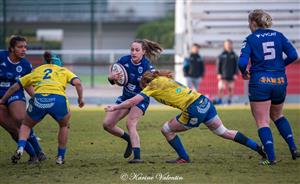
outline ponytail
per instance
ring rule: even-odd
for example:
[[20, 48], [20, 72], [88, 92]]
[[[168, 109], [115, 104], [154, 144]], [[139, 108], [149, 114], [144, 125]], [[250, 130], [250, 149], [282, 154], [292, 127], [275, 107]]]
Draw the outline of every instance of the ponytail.
[[162, 76], [173, 79], [174, 78], [173, 76], [173, 72], [169, 70], [157, 70], [153, 72], [147, 71], [144, 73], [140, 82], [141, 87], [144, 88], [153, 80], [158, 77]]
[[136, 43], [140, 43], [142, 46], [143, 50], [145, 50], [145, 56], [152, 61], [157, 59], [162, 51], [163, 51], [163, 49], [157, 42], [151, 41], [147, 39], [141, 39], [143, 40], [138, 39], [133, 42], [133, 43], [136, 42]]

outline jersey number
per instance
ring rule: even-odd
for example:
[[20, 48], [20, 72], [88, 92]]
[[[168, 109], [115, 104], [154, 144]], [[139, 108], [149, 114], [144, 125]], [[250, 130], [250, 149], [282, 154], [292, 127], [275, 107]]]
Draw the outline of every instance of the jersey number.
[[45, 75], [44, 75], [43, 79], [49, 79], [52, 77], [48, 75], [52, 73], [52, 69], [47, 69], [45, 70], [44, 71]]
[[262, 43], [264, 55], [264, 60], [271, 60], [275, 59], [276, 55], [275, 54], [274, 42], [273, 41], [271, 42], [264, 42]]

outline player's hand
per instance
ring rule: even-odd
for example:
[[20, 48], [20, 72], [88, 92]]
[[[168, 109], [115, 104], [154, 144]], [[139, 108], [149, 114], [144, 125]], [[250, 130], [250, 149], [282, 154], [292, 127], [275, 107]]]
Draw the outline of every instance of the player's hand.
[[112, 112], [116, 110], [115, 107], [115, 105], [108, 105], [108, 106], [104, 108], [105, 112]]
[[249, 80], [250, 78], [250, 73], [247, 69], [244, 74], [243, 73], [242, 77], [244, 80]]
[[235, 74], [233, 77], [234, 80], [237, 80], [238, 78], [237, 74], [236, 76]]
[[121, 72], [111, 72], [109, 76], [107, 77], [111, 80], [115, 80], [115, 81], [120, 79], [122, 76]]
[[218, 81], [219, 80], [221, 80], [221, 75], [219, 73], [217, 76]]
[[78, 105], [81, 109], [85, 104], [82, 98], [78, 98]]

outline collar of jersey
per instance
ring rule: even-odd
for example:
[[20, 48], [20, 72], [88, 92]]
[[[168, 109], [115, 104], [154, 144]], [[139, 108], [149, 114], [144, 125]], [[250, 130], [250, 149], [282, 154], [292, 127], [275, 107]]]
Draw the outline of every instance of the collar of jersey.
[[131, 63], [136, 66], [140, 65], [143, 59], [143, 57], [138, 64], [135, 64], [131, 58]]
[[7, 56], [8, 61], [12, 64], [16, 65], [20, 63], [21, 61], [21, 60], [16, 63], [15, 63], [10, 60], [9, 56]]

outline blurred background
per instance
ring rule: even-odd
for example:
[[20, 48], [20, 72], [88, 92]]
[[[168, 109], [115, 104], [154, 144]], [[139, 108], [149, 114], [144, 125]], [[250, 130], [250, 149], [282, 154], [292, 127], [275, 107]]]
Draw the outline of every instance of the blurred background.
[[[190, 0], [55, 0], [48, 1], [44, 0], [0, 0], [0, 50], [6, 49], [8, 41], [11, 35], [21, 35], [27, 37], [29, 49], [27, 53], [27, 57], [35, 67], [43, 62], [41, 56], [44, 50], [52, 50], [61, 56], [63, 63], [80, 77], [85, 86], [85, 97], [87, 102], [91, 104], [98, 104], [113, 103], [116, 97], [121, 94], [121, 88], [114, 86], [110, 86], [107, 80], [108, 67], [120, 57], [130, 53], [129, 47], [132, 41], [137, 38], [146, 38], [160, 43], [165, 49], [160, 58], [153, 62], [156, 68], [173, 70], [178, 81], [186, 84], [182, 70], [184, 57], [188, 57], [192, 43], [200, 44], [200, 54], [204, 57], [205, 67], [205, 74], [200, 86], [199, 91], [213, 99], [217, 93], [216, 59], [223, 49], [223, 41], [230, 38], [233, 42], [234, 50], [239, 56], [242, 41], [250, 32], [247, 19], [249, 11], [259, 8], [268, 11], [273, 18], [273, 28], [284, 33], [291, 41], [297, 49], [299, 54], [300, 48], [300, 5], [298, 0], [243, 0], [238, 1]], [[286, 68], [289, 81], [287, 102], [300, 104], [300, 64], [298, 60]], [[234, 103], [247, 103], [247, 85], [239, 75], [235, 89]], [[76, 94], [73, 90], [68, 88], [71, 103], [76, 101]]]

